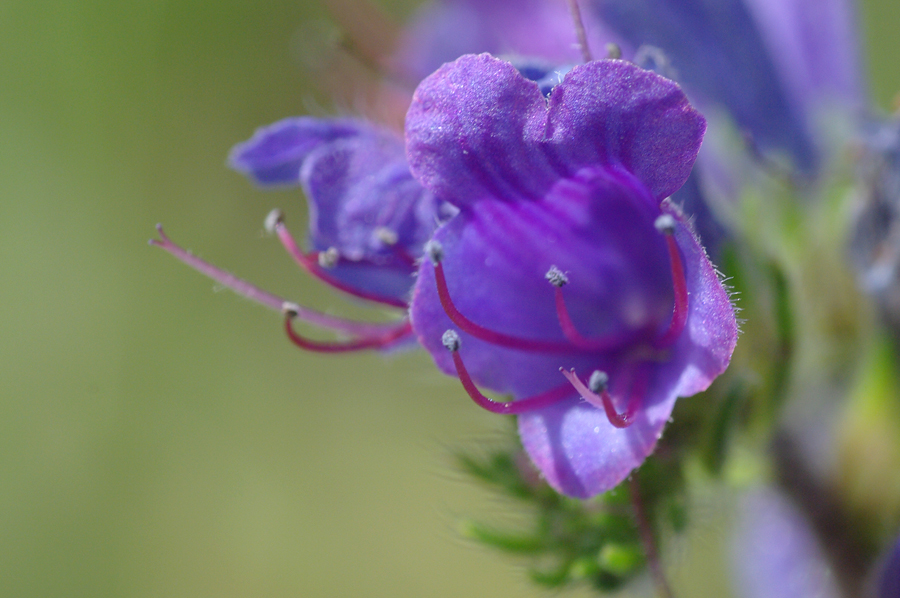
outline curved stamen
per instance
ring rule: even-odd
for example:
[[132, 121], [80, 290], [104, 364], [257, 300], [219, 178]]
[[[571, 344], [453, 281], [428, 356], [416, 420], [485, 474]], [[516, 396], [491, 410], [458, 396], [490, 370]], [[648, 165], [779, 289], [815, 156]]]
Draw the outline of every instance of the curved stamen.
[[646, 334], [646, 330], [636, 330], [623, 335], [612, 335], [605, 338], [593, 339], [582, 336], [574, 324], [568, 311], [562, 292], [562, 287], [569, 283], [567, 276], [555, 266], [551, 266], [545, 277], [550, 284], [555, 287], [555, 303], [557, 315], [561, 328], [567, 340], [578, 348], [591, 351], [604, 351], [616, 348], [635, 342], [642, 336]]
[[383, 334], [387, 331], [394, 328], [397, 324], [374, 324], [347, 320], [297, 305], [264, 290], [222, 269], [217, 267], [194, 255], [176, 244], [164, 233], [162, 225], [158, 224], [156, 228], [161, 239], [150, 239], [149, 244], [161, 248], [185, 264], [240, 295], [279, 312], [288, 310], [294, 313], [298, 319], [319, 327], [356, 336], [364, 335]]
[[585, 29], [580, 10], [577, 0], [568, 0], [569, 9], [575, 25], [577, 41], [583, 59], [585, 63], [590, 62], [593, 60], [587, 40]]
[[444, 335], [442, 339], [443, 344], [451, 353], [458, 376], [463, 386], [469, 395], [477, 405], [490, 412], [500, 414], [520, 414], [548, 407], [573, 396], [572, 388], [567, 384], [533, 396], [513, 401], [502, 402], [491, 399], [481, 393], [470, 376], [459, 354], [460, 339], [455, 331], [449, 329]]
[[432, 259], [439, 299], [444, 310], [452, 322], [474, 337], [492, 344], [508, 348], [526, 351], [561, 353], [577, 352], [583, 349], [569, 342], [528, 339], [502, 333], [484, 327], [470, 320], [460, 312], [451, 299], [446, 279], [440, 259]]
[[369, 349], [376, 349], [385, 348], [398, 341], [411, 335], [413, 330], [411, 324], [408, 319], [388, 332], [359, 337], [346, 342], [322, 341], [316, 341], [308, 339], [298, 334], [293, 328], [292, 323], [295, 315], [289, 308], [285, 310], [285, 329], [290, 341], [302, 349], [324, 353], [340, 353], [351, 352]]
[[[571, 353], [584, 350], [585, 346], [580, 346], [567, 341], [553, 341], [524, 338], [492, 330], [474, 322], [462, 314], [453, 302], [441, 262], [440, 247], [432, 240], [426, 250], [431, 255], [431, 261], [434, 266], [434, 278], [441, 304], [450, 320], [464, 331], [479, 339], [501, 347], [523, 351], [531, 351], [549, 353]], [[623, 338], [609, 341], [602, 341], [596, 345], [602, 349], [607, 349], [624, 343]], [[587, 342], [592, 345], [592, 340]]]
[[634, 423], [634, 418], [642, 399], [643, 392], [632, 392], [625, 412], [621, 414], [617, 412], [607, 389], [608, 378], [604, 372], [594, 371], [589, 381], [590, 389], [580, 380], [573, 369], [569, 371], [560, 368], [560, 372], [566, 377], [574, 388], [578, 391], [582, 398], [596, 407], [604, 409], [610, 423], [617, 428], [626, 428]]
[[389, 248], [392, 255], [397, 259], [412, 268], [416, 268], [418, 264], [416, 259], [402, 246], [398, 244], [399, 238], [397, 232], [387, 227], [377, 227], [374, 232], [376, 239], [382, 243], [385, 247]]
[[304, 253], [298, 246], [287, 228], [279, 211], [273, 211], [267, 219], [267, 227], [277, 235], [284, 248], [305, 271], [333, 287], [355, 297], [382, 304], [405, 309], [409, 306], [406, 301], [354, 288], [328, 273], [323, 265], [334, 265], [339, 258], [339, 256], [330, 251]]
[[655, 223], [658, 230], [664, 235], [670, 259], [670, 263], [673, 282], [674, 300], [673, 315], [668, 327], [653, 343], [653, 347], [657, 349], [664, 349], [670, 347], [682, 333], [686, 324], [689, 310], [689, 297], [684, 267], [678, 246], [674, 236], [675, 224], [674, 218], [668, 214], [662, 214]]

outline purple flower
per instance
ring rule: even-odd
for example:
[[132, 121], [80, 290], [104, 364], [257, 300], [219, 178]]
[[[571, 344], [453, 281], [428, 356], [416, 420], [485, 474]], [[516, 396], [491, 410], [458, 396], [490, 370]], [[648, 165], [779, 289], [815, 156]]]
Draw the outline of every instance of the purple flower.
[[740, 598], [797, 598], [802, 597], [837, 598], [840, 594], [835, 579], [827, 564], [818, 541], [809, 523], [798, 510], [786, 497], [770, 488], [761, 488], [745, 495], [740, 502], [740, 514], [733, 540], [734, 586]]
[[857, 171], [858, 177], [857, 204], [852, 236], [850, 240], [850, 254], [856, 267], [861, 287], [876, 298], [888, 322], [895, 332], [900, 331], [900, 120], [895, 118], [884, 122], [869, 122], [861, 135]]
[[[267, 229], [276, 234], [298, 265], [322, 281], [350, 295], [406, 311], [416, 266], [424, 245], [440, 221], [456, 213], [456, 209], [437, 199], [412, 178], [406, 161], [402, 139], [391, 132], [355, 119], [318, 119], [303, 117], [287, 119], [258, 130], [250, 140], [235, 147], [230, 157], [231, 165], [263, 186], [302, 185], [310, 205], [310, 252], [301, 250], [289, 232], [279, 209], [272, 212], [267, 220]], [[273, 309], [286, 313], [286, 329], [290, 339], [304, 349], [335, 352], [372, 348], [390, 349], [411, 337], [411, 328], [406, 317], [393, 324], [369, 324], [347, 321], [310, 310], [270, 294], [203, 261], [172, 243], [159, 229], [163, 239], [153, 242], [222, 284]], [[312, 341], [297, 334], [290, 324], [294, 317], [349, 337], [350, 341], [338, 343]]]
[[[277, 297], [191, 255], [164, 236], [153, 242], [225, 286], [284, 314], [287, 336], [301, 348], [327, 352], [394, 348], [416, 335], [446, 373], [457, 373], [473, 400], [491, 411], [517, 414], [524, 446], [551, 485], [570, 496], [588, 497], [613, 487], [652, 452], [677, 398], [702, 391], [727, 367], [738, 333], [730, 300], [690, 225], [669, 197], [686, 183], [706, 126], [676, 84], [621, 60], [559, 68], [532, 57], [516, 59], [517, 66], [486, 55], [464, 57], [439, 69], [419, 85], [406, 119], [406, 144], [390, 132], [358, 120], [293, 118], [262, 129], [232, 152], [230, 163], [263, 186], [301, 184], [310, 202], [310, 252], [300, 250], [277, 209], [266, 222], [300, 266], [326, 283], [357, 297], [404, 310], [415, 279], [410, 313], [387, 325], [354, 322], [316, 312]], [[511, 6], [500, 2], [494, 8], [519, 19], [492, 43], [529, 48], [520, 17]], [[312, 341], [298, 334], [291, 325], [295, 317], [349, 338], [339, 342]], [[510, 402], [495, 402], [480, 393], [475, 384], [513, 395]], [[546, 51], [551, 62], [569, 59], [555, 38]], [[522, 10], [548, 9], [540, 0], [529, 0]], [[460, 0], [455, 6], [477, 6]]]
[[877, 594], [878, 598], [900, 598], [900, 539], [898, 539], [893, 546], [882, 565], [879, 571], [877, 583]]
[[[518, 414], [520, 435], [528, 453], [552, 487], [571, 496], [588, 497], [614, 487], [652, 452], [677, 398], [702, 391], [727, 367], [738, 333], [731, 302], [706, 254], [679, 210], [666, 199], [687, 180], [706, 126], [675, 83], [623, 61], [598, 61], [575, 67], [545, 100], [537, 85], [521, 76], [511, 64], [486, 55], [463, 57], [441, 68], [419, 85], [407, 117], [407, 156], [413, 173], [423, 186], [459, 209], [459, 213], [436, 232], [416, 281], [411, 310], [414, 332], [444, 372], [459, 375], [472, 399], [492, 411]], [[512, 395], [513, 401], [500, 403], [482, 396], [474, 384]]]
[[[251, 139], [233, 148], [229, 161], [233, 168], [248, 175], [260, 185], [301, 185], [309, 202], [310, 216], [310, 243], [314, 252], [313, 270], [344, 291], [399, 307], [406, 306], [417, 259], [439, 220], [456, 213], [451, 207], [439, 201], [412, 178], [406, 161], [403, 140], [394, 133], [359, 120], [300, 117], [286, 119], [258, 130]], [[319, 267], [319, 260], [328, 266], [327, 270]]]

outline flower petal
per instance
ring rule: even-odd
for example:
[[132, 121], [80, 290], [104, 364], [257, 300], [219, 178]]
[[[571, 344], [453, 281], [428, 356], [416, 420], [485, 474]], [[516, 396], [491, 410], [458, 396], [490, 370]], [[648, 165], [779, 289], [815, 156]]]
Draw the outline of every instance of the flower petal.
[[308, 198], [310, 213], [310, 243], [314, 249], [322, 251], [334, 248], [341, 258], [329, 273], [335, 278], [359, 290], [389, 298], [405, 300], [412, 285], [415, 262], [439, 222], [455, 213], [455, 209], [437, 199], [412, 178], [407, 163], [402, 139], [393, 133], [361, 121], [346, 119], [321, 120], [304, 117], [285, 120], [258, 131], [251, 140], [235, 147], [231, 157], [232, 165], [265, 184], [286, 183], [301, 184]]
[[624, 429], [613, 427], [602, 410], [580, 400], [566, 401], [540, 411], [523, 414], [518, 417], [519, 432], [525, 449], [548, 483], [559, 492], [578, 498], [587, 498], [612, 489], [622, 481], [652, 453], [678, 397], [676, 389], [657, 380], [651, 380], [641, 409], [632, 425]]
[[[477, 210], [465, 209], [434, 235], [444, 248], [442, 264], [455, 305], [470, 319], [502, 333], [535, 339], [564, 340], [554, 307], [553, 290], [542, 275], [554, 264], [570, 278], [563, 290], [573, 320], [584, 337], [599, 338], [647, 329], [651, 335], [665, 324], [672, 310], [673, 292], [664, 240], [653, 225], [660, 209], [638, 181], [620, 172], [586, 171], [553, 187], [545, 200], [530, 202], [482, 202]], [[691, 300], [686, 328], [663, 360], [635, 358], [633, 342], [605, 351], [576, 350], [570, 353], [541, 353], [502, 348], [461, 332], [461, 354], [474, 381], [485, 387], [520, 399], [563, 384], [559, 368], [575, 368], [584, 378], [595, 368], [609, 373], [612, 393], [620, 399], [619, 410], [637, 381], [648, 384], [635, 424], [624, 430], [612, 427], [603, 411], [576, 399], [520, 416], [520, 430], [525, 447], [550, 484], [570, 496], [589, 496], [612, 488], [651, 453], [677, 398], [704, 390], [727, 365], [736, 342], [737, 329], [730, 300], [695, 236], [675, 209], [664, 204], [676, 220], [676, 240], [682, 252]], [[419, 339], [445, 373], [456, 373], [451, 358], [440, 342], [443, 331], [455, 327], [445, 314], [436, 293], [433, 267], [426, 262], [420, 269], [410, 313]]]
[[459, 206], [489, 198], [513, 200], [540, 196], [558, 176], [547, 161], [534, 151], [534, 144], [525, 142], [529, 127], [540, 127], [546, 116], [546, 101], [535, 83], [524, 79], [511, 64], [486, 54], [464, 56], [442, 67], [422, 82], [415, 93], [406, 120], [407, 155], [414, 177], [437, 195]]
[[630, 428], [621, 429], [611, 426], [603, 412], [584, 403], [562, 403], [547, 409], [519, 416], [519, 430], [523, 445], [550, 485], [559, 491], [572, 496], [587, 497], [609, 490], [622, 481], [652, 453], [678, 397], [690, 396], [706, 389], [727, 366], [736, 343], [738, 333], [733, 308], [714, 268], [694, 235], [679, 214], [676, 238], [684, 256], [690, 298], [690, 311], [685, 332], [670, 350], [668, 360], [649, 364], [646, 374], [648, 386], [638, 418]]
[[680, 187], [688, 177], [705, 129], [705, 121], [689, 104], [677, 84], [623, 61], [599, 61], [575, 67], [554, 90], [547, 105], [536, 85], [520, 76], [510, 64], [486, 55], [463, 57], [439, 70], [419, 85], [407, 116], [407, 152], [412, 172], [422, 184], [457, 206], [470, 205], [487, 198], [511, 201], [541, 197], [554, 181], [587, 166], [617, 165], [636, 175], [648, 186], [653, 196], [660, 200]]
[[[586, 170], [577, 179], [560, 181], [544, 199], [531, 202], [482, 202], [475, 210], [465, 209], [437, 232], [434, 239], [443, 245], [443, 267], [452, 299], [462, 313], [475, 322], [506, 334], [533, 339], [565, 341], [555, 308], [554, 290], [544, 277], [552, 265], [567, 273], [570, 281], [563, 290], [571, 317], [583, 335], [593, 337], [612, 335], [633, 336], [636, 331], [661, 327], [671, 314], [673, 294], [664, 240], [653, 225], [660, 210], [641, 184], [625, 173]], [[599, 368], [596, 352], [574, 349], [567, 353], [539, 353], [501, 348], [463, 333], [460, 353], [475, 381], [495, 391], [509, 393], [519, 398], [563, 384], [558, 368]], [[446, 316], [437, 294], [433, 266], [428, 262], [421, 264], [410, 311], [421, 342], [446, 373], [456, 372], [440, 338], [445, 330], [456, 327]], [[615, 354], [606, 360], [613, 366]]]
[[551, 94], [547, 137], [557, 159], [571, 169], [596, 164], [620, 164], [644, 183], [655, 197], [661, 200], [678, 190], [687, 179], [697, 155], [706, 127], [704, 118], [690, 106], [686, 97], [676, 83], [624, 61], [604, 60], [575, 67]]
[[802, 0], [745, 0], [749, 11], [753, 16], [781, 78], [795, 104], [809, 116], [817, 103], [829, 100], [843, 102], [852, 107], [863, 105], [864, 89], [855, 14], [852, 3], [847, 0], [820, 0], [813, 2]]
[[310, 203], [310, 228], [312, 245], [317, 250], [337, 249], [342, 258], [331, 272], [336, 277], [366, 290], [391, 297], [405, 298], [412, 286], [416, 260], [421, 256], [424, 243], [429, 239], [439, 220], [448, 216], [441, 211], [441, 202], [412, 178], [405, 160], [402, 143], [398, 137], [384, 131], [334, 141], [319, 148], [310, 154], [303, 165], [300, 178]]
[[308, 117], [296, 117], [282, 120], [257, 130], [251, 139], [235, 146], [230, 153], [228, 161], [232, 168], [249, 176], [258, 184], [263, 186], [284, 185], [298, 185], [300, 168], [307, 155], [316, 148], [333, 140], [357, 135], [369, 125], [348, 119], [319, 119]]

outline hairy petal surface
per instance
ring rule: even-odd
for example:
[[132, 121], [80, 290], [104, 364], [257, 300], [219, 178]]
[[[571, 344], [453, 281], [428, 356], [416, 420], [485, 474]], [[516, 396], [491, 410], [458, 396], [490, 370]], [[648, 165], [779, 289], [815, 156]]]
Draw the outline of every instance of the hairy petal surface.
[[412, 172], [423, 184], [459, 207], [489, 198], [507, 200], [532, 199], [541, 196], [557, 178], [572, 176], [579, 168], [597, 165], [617, 166], [637, 175], [658, 200], [679, 189], [687, 178], [705, 130], [705, 121], [689, 104], [677, 85], [624, 61], [598, 61], [573, 68], [551, 94], [547, 104], [536, 85], [526, 80], [509, 64], [487, 55], [466, 56], [438, 70], [418, 87], [407, 117], [407, 151]]
[[421, 256], [423, 244], [431, 235], [439, 221], [455, 213], [455, 209], [439, 201], [412, 178], [406, 160], [402, 139], [390, 132], [361, 121], [349, 119], [318, 119], [303, 117], [287, 119], [259, 130], [250, 140], [235, 147], [230, 158], [233, 167], [266, 184], [300, 184], [308, 197], [310, 212], [310, 240], [313, 250], [336, 249], [342, 258], [330, 272], [336, 278], [358, 289], [404, 300], [412, 285], [416, 259]]
[[290, 186], [299, 185], [300, 168], [307, 155], [315, 149], [336, 139], [358, 136], [369, 126], [363, 123], [349, 119], [318, 119], [310, 117], [295, 117], [285, 119], [268, 126], [257, 129], [251, 139], [235, 146], [230, 153], [228, 163], [234, 169], [246, 175], [261, 186], [285, 185]]
[[688, 178], [706, 128], [705, 120], [690, 104], [677, 84], [627, 62], [618, 60], [603, 60], [575, 67], [550, 96], [546, 141], [557, 161], [571, 168], [600, 164], [620, 165], [643, 182], [658, 201], [678, 190]]

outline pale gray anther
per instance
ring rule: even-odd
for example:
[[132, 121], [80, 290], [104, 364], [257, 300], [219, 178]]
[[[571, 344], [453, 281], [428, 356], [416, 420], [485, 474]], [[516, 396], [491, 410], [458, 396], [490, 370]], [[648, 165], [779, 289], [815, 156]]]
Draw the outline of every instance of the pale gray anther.
[[318, 262], [319, 266], [325, 269], [330, 269], [335, 267], [340, 257], [338, 250], [334, 247], [329, 247], [326, 251], [318, 253]]
[[284, 221], [284, 215], [282, 211], [276, 208], [269, 212], [264, 221], [264, 228], [268, 234], [275, 234], [275, 230], [276, 226]]
[[377, 227], [374, 232], [375, 237], [382, 243], [389, 246], [395, 245], [398, 241], [398, 234], [394, 231], [386, 227]]
[[657, 230], [662, 234], [673, 234], [675, 231], [676, 222], [673, 216], [669, 214], [662, 214], [655, 220], [654, 225]]
[[607, 58], [615, 60], [617, 59], [621, 59], [622, 55], [621, 49], [619, 45], [614, 43], [606, 43]]
[[294, 317], [300, 312], [300, 308], [298, 304], [288, 301], [284, 301], [281, 309], [283, 314], [288, 315]]
[[591, 375], [588, 382], [588, 386], [591, 391], [595, 393], [600, 393], [606, 390], [609, 379], [608, 375], [604, 372], [596, 369]]
[[426, 254], [434, 265], [436, 265], [442, 261], [443, 255], [443, 249], [441, 243], [432, 239], [427, 242], [424, 247], [425, 254]]
[[672, 80], [677, 79], [678, 74], [672, 66], [671, 62], [665, 52], [661, 49], [657, 47], [648, 45], [641, 45], [634, 54], [633, 63], [646, 70], [654, 71], [657, 74]]
[[452, 329], [448, 329], [442, 336], [442, 343], [449, 351], [453, 352], [458, 351], [461, 343], [458, 333]]
[[567, 276], [553, 264], [545, 275], [545, 279], [557, 288], [561, 288], [569, 282]]

